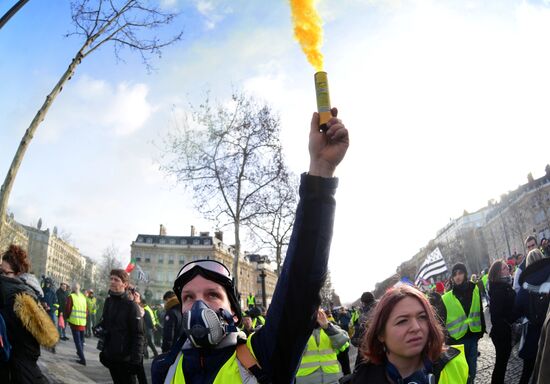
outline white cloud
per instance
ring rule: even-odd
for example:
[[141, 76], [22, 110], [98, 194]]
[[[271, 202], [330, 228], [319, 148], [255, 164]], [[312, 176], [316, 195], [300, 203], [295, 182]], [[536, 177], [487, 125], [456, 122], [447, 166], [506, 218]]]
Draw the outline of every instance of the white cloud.
[[206, 0], [195, 0], [195, 5], [197, 10], [205, 19], [204, 23], [207, 30], [211, 30], [215, 28], [220, 22], [224, 20], [227, 15], [232, 13], [233, 11], [231, 7], [222, 5], [222, 1]]
[[148, 99], [149, 87], [142, 83], [132, 84], [124, 82], [114, 85], [104, 80], [97, 79], [85, 75], [78, 77], [75, 83], [69, 83], [65, 85], [65, 90], [56, 99], [45, 121], [41, 138], [50, 142], [59, 140], [60, 136], [65, 130], [84, 129], [103, 129], [117, 136], [124, 136], [132, 134], [142, 128], [157, 108], [149, 103]]

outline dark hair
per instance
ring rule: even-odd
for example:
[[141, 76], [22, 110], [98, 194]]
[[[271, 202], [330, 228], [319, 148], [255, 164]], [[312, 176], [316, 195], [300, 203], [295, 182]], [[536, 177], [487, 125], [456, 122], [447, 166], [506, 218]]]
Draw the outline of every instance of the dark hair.
[[110, 272], [110, 276], [114, 276], [120, 278], [123, 283], [129, 283], [129, 276], [127, 272], [125, 270], [121, 269], [112, 269]]
[[31, 267], [31, 263], [27, 256], [26, 251], [17, 245], [11, 244], [8, 249], [2, 256], [2, 261], [9, 263], [13, 270], [16, 275], [29, 272]]
[[531, 235], [529, 236], [525, 239], [525, 240], [524, 244], [526, 245], [527, 243], [531, 241], [535, 241], [535, 245], [539, 245], [538, 244], [536, 237], [532, 235]]
[[167, 291], [163, 296], [163, 300], [168, 300], [168, 299], [176, 296], [176, 294], [172, 291]]
[[385, 345], [377, 338], [384, 333], [386, 324], [393, 310], [397, 304], [406, 297], [410, 297], [416, 299], [422, 306], [428, 318], [428, 334], [426, 346], [422, 352], [423, 356], [427, 357], [433, 362], [438, 359], [443, 349], [444, 335], [440, 324], [435, 315], [433, 308], [423, 293], [417, 289], [406, 284], [404, 284], [387, 291], [373, 309], [367, 330], [362, 342], [361, 349], [366, 360], [370, 361], [374, 364], [382, 364], [386, 359]]
[[375, 301], [374, 295], [370, 292], [366, 291], [368, 292], [364, 292], [361, 296], [361, 302], [365, 304], [370, 304]]
[[498, 259], [493, 262], [493, 263], [490, 268], [488, 274], [488, 281], [490, 282], [494, 282], [499, 281], [499, 280], [501, 276], [501, 272], [502, 264], [505, 263], [503, 259]]

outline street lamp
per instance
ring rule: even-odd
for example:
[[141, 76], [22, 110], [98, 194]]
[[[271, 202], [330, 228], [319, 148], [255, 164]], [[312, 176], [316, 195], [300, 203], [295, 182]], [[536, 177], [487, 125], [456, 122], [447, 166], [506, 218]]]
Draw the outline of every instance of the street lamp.
[[262, 300], [263, 308], [267, 308], [266, 291], [265, 283], [266, 273], [265, 274], [266, 266], [266, 262], [270, 262], [267, 260], [267, 256], [260, 256], [258, 260], [258, 267], [257, 267], [260, 272], [261, 284], [262, 296]]

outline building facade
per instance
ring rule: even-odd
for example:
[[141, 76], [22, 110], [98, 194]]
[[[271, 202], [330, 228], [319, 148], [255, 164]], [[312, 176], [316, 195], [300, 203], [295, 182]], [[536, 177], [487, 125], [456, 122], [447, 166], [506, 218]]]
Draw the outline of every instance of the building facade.
[[66, 242], [58, 237], [56, 228], [52, 233], [49, 229], [42, 230], [38, 228], [27, 226], [23, 226], [27, 232], [28, 238], [28, 252], [32, 265], [32, 272], [39, 278], [42, 276], [51, 277], [57, 285], [63, 282], [69, 284], [76, 282], [83, 284], [86, 273], [86, 266], [87, 262], [86, 258], [82, 256], [77, 248]]
[[[228, 267], [233, 274], [233, 264], [235, 251], [233, 247], [223, 243], [223, 232], [216, 232], [214, 236], [207, 232], [201, 232], [197, 235], [193, 226], [190, 236], [168, 236], [164, 227], [162, 225], [158, 235], [144, 234], [138, 234], [135, 241], [131, 245], [131, 256], [137, 266], [132, 275], [133, 281], [144, 290], [148, 290], [152, 299], [157, 302], [161, 300], [165, 292], [172, 289], [174, 280], [182, 266], [194, 260], [207, 259], [219, 261]], [[239, 289], [241, 296], [241, 306], [245, 306], [246, 294], [255, 292], [257, 299], [257, 303], [261, 303], [261, 285], [260, 270], [257, 263], [251, 262], [248, 257], [243, 255], [239, 258], [238, 273]], [[272, 271], [266, 268], [266, 292], [269, 305], [276, 283], [276, 274]]]
[[21, 247], [27, 251], [28, 247], [28, 238], [26, 230], [19, 224], [15, 221], [13, 214], [5, 217], [5, 224], [2, 228], [0, 235], [0, 254], [6, 251], [11, 244], [17, 245]]

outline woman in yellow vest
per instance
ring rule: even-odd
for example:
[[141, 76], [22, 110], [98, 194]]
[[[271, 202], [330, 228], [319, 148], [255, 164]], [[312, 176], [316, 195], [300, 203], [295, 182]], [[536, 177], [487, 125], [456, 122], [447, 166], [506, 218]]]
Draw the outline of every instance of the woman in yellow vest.
[[365, 360], [357, 367], [350, 380], [343, 382], [386, 384], [407, 383], [428, 384], [434, 383], [447, 384], [466, 384], [468, 377], [468, 367], [461, 346], [449, 347], [444, 346], [444, 335], [433, 309], [424, 295], [414, 287], [404, 284], [386, 292], [374, 309], [362, 346]]
[[330, 322], [323, 310], [319, 309], [317, 313], [317, 326], [314, 330], [308, 341], [307, 347], [304, 351], [296, 377], [296, 384], [315, 384], [319, 383], [328, 384], [337, 384], [339, 379], [342, 375], [342, 371], [338, 362], [337, 353], [344, 350], [349, 347], [349, 337], [347, 333], [335, 324]]

